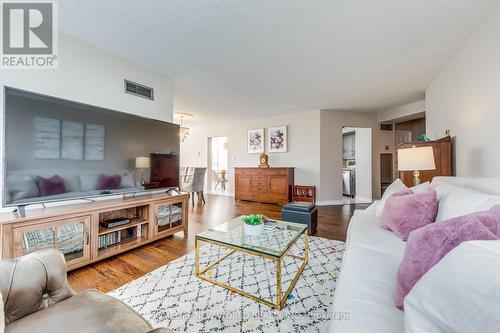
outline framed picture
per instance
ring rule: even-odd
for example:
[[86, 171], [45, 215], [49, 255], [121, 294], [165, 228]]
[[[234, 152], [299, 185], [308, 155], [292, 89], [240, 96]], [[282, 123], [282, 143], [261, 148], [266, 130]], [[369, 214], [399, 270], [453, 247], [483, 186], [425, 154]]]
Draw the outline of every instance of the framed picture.
[[275, 127], [269, 128], [268, 145], [268, 153], [278, 153], [287, 152], [287, 126], [281, 126], [279, 127]]
[[250, 129], [252, 130], [248, 130], [247, 139], [248, 154], [264, 153], [264, 129]]

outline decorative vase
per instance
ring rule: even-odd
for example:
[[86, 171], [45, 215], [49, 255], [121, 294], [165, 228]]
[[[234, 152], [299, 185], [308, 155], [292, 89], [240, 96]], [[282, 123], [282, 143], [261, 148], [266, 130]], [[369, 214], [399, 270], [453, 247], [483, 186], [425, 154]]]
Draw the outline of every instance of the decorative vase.
[[257, 225], [251, 225], [244, 223], [244, 235], [249, 236], [257, 236], [261, 234], [264, 230], [264, 225], [265, 224], [261, 223]]

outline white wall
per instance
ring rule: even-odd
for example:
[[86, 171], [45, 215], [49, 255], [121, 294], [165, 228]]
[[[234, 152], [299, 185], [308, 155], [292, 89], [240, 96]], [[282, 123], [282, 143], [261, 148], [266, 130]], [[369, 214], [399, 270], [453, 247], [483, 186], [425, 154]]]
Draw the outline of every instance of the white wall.
[[426, 110], [426, 103], [425, 99], [400, 106], [395, 108], [388, 109], [378, 113], [377, 120], [379, 122], [390, 122], [396, 120], [411, 119], [415, 115], [422, 115]]
[[392, 144], [389, 136], [383, 131], [381, 131], [376, 114], [370, 113], [354, 112], [330, 110], [321, 110], [320, 121], [321, 138], [320, 139], [320, 174], [321, 184], [319, 196], [322, 201], [326, 204], [334, 204], [342, 201], [342, 180], [340, 176], [342, 168], [342, 127], [353, 127], [372, 128], [372, 195], [374, 200], [380, 198], [381, 189], [380, 176], [380, 153], [388, 152]]
[[354, 131], [355, 133], [355, 145], [356, 177], [356, 199], [364, 201], [371, 202], [373, 197], [372, 192], [372, 175], [372, 128], [345, 127], [343, 130], [344, 133]]
[[288, 153], [269, 153], [269, 164], [273, 167], [281, 166], [288, 167], [295, 167], [295, 184], [320, 186], [320, 160], [319, 156], [320, 122], [320, 110], [315, 111], [308, 111], [257, 119], [234, 122], [224, 121], [219, 125], [206, 125], [191, 127], [190, 131], [191, 135], [181, 145], [181, 166], [207, 166], [207, 153], [208, 137], [228, 136], [229, 174], [229, 182], [227, 186], [229, 192], [234, 194], [234, 166], [259, 166], [259, 154], [247, 154], [247, 129], [266, 128], [265, 138], [269, 137], [267, 128], [277, 126], [288, 125]]
[[496, 5], [482, 23], [462, 46], [455, 55], [436, 77], [426, 91], [427, 105], [427, 115], [426, 124], [428, 135], [433, 139], [444, 136], [446, 130], [450, 128], [454, 141], [455, 172], [459, 176], [498, 176], [500, 172], [500, 152], [498, 145], [500, 138], [499, 124], [500, 123], [500, 5]]
[[[6, 86], [48, 95], [88, 104], [166, 121], [172, 121], [173, 115], [173, 84], [171, 80], [157, 75], [112, 54], [60, 33], [59, 38], [59, 69], [45, 70], [38, 69], [34, 70], [0, 70], [0, 113], [3, 117], [4, 99], [3, 93]], [[124, 78], [153, 87], [155, 91], [155, 101], [148, 100], [124, 93], [124, 82]], [[1, 118], [1, 129], [3, 132], [3, 118]], [[3, 162], [3, 150], [1, 160]], [[3, 175], [3, 164], [1, 166]]]
[[[83, 42], [60, 33], [59, 38], [59, 69], [48, 70], [42, 69], [34, 70], [18, 69], [0, 70], [0, 86], [8, 86], [88, 104], [166, 121], [172, 121], [173, 113], [173, 84], [171, 80], [157, 75], [112, 54]], [[148, 100], [124, 93], [124, 78], [155, 88], [155, 101]]]
[[376, 114], [352, 112], [321, 110], [314, 110], [257, 119], [231, 122], [226, 120], [221, 121], [221, 125], [208, 124], [195, 126], [189, 126], [191, 135], [181, 145], [181, 166], [207, 166], [208, 137], [228, 136], [229, 172], [228, 192], [234, 193], [234, 166], [257, 166], [259, 154], [248, 154], [246, 143], [248, 129], [274, 127], [272, 126], [288, 125], [288, 153], [280, 153], [270, 154], [270, 166], [282, 166], [295, 167], [295, 184], [317, 185], [319, 204], [334, 204], [342, 202], [342, 127], [347, 126], [370, 128], [372, 145], [371, 162], [372, 167], [371, 180], [373, 198], [380, 198], [380, 153], [385, 151], [385, 146], [392, 144], [391, 137], [384, 136], [379, 127]]

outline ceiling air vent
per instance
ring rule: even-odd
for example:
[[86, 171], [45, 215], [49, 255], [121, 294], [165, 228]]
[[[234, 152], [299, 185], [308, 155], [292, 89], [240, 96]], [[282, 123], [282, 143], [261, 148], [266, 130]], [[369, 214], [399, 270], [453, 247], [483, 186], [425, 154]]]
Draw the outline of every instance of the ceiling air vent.
[[393, 124], [386, 124], [382, 123], [380, 126], [380, 130], [383, 131], [392, 131], [393, 129]]
[[131, 94], [151, 100], [154, 100], [154, 89], [134, 82], [128, 80], [124, 80], [124, 82], [125, 92]]

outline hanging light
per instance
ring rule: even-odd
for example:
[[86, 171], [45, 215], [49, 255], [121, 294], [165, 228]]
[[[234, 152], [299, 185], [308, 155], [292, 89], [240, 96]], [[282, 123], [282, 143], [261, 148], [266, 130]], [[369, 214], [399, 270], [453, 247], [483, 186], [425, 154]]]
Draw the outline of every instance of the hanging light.
[[188, 119], [188, 120], [193, 118], [193, 116], [192, 114], [184, 113], [175, 113], [174, 115], [175, 117], [180, 119], [180, 127], [179, 134], [181, 142], [184, 142], [186, 139], [190, 134], [190, 129], [187, 127], [183, 126], [183, 121], [184, 119]]

